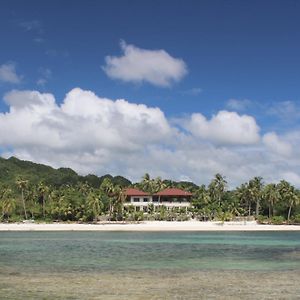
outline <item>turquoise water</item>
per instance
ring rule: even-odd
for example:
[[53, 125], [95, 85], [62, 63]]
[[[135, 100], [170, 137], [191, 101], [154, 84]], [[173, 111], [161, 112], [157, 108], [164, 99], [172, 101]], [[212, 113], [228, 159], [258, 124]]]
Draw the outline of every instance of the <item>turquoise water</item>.
[[0, 299], [94, 299], [113, 300], [194, 299], [299, 299], [300, 291], [299, 283], [300, 273], [300, 232], [166, 232], [156, 233], [124, 232], [0, 232]]
[[117, 270], [123, 271], [130, 270], [149, 270], [153, 269], [170, 270], [174, 269], [189, 270], [259, 270], [263, 271], [274, 270], [300, 270], [300, 232], [294, 232], [208, 232], [189, 232], [173, 233], [169, 232], [153, 233], [123, 232], [0, 232], [0, 266], [23, 270], [39, 272], [49, 271], [62, 272], [101, 272]]

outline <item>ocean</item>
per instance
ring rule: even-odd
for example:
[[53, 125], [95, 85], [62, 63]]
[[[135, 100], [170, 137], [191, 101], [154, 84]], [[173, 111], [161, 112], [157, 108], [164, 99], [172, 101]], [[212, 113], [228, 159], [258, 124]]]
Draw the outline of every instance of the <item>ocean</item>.
[[300, 299], [300, 232], [97, 232], [0, 232], [0, 299]]

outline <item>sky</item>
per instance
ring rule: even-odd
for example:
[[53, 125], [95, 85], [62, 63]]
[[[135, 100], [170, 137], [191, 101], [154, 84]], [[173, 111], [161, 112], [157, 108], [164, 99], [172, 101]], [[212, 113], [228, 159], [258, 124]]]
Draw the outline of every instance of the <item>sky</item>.
[[283, 178], [300, 188], [300, 2], [288, 0], [240, 1], [73, 1], [12, 1], [3, 0], [0, 4], [0, 155], [6, 158], [12, 156], [57, 167], [70, 167], [82, 174], [102, 174], [122, 175], [136, 182], [147, 172], [153, 177], [160, 176], [167, 179], [193, 181], [197, 184], [207, 184], [217, 172], [226, 177], [230, 187], [234, 187], [256, 176], [262, 176], [265, 182], [277, 182]]

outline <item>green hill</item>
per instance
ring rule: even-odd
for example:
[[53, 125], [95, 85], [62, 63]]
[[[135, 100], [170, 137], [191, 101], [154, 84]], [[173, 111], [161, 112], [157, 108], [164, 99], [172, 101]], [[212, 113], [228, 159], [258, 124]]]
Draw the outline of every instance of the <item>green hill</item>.
[[91, 186], [97, 188], [99, 187], [104, 178], [109, 177], [113, 183], [122, 186], [128, 186], [132, 183], [129, 180], [121, 176], [116, 176], [114, 177], [108, 174], [100, 177], [90, 174], [86, 176], [82, 176], [78, 175], [75, 171], [69, 168], [63, 168], [55, 169], [49, 166], [21, 160], [11, 156], [8, 160], [0, 157], [0, 184], [12, 186], [11, 185], [15, 184], [16, 179], [20, 177], [24, 179], [29, 180], [30, 183], [35, 184], [42, 181], [46, 184], [58, 187], [64, 184], [74, 185], [81, 182], [83, 183], [87, 183]]

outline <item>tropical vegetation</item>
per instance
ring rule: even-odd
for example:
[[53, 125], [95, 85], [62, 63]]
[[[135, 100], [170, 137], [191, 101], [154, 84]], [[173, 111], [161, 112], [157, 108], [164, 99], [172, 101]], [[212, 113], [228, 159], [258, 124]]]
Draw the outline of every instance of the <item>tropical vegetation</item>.
[[[228, 189], [226, 178], [220, 174], [216, 174], [208, 185], [197, 185], [191, 182], [177, 182], [169, 180], [164, 180], [159, 177], [152, 178], [146, 173], [138, 183], [132, 183], [124, 177], [107, 175], [100, 177], [93, 175], [81, 176], [71, 169], [67, 168], [55, 169], [45, 165], [20, 160], [14, 157], [8, 159], [0, 158], [0, 221], [5, 222], [13, 222], [26, 220], [45, 221], [93, 222], [111, 220], [117, 220], [140, 221], [144, 219], [151, 220], [175, 220], [184, 221], [191, 218], [204, 221], [213, 220], [227, 221], [238, 219], [255, 219], [262, 223], [272, 223], [276, 224], [289, 223], [300, 223], [300, 191], [284, 179], [278, 183], [265, 183], [261, 177], [255, 177], [232, 190]], [[149, 204], [147, 214], [137, 211], [131, 206], [124, 209], [123, 203], [125, 199], [124, 191], [125, 187], [134, 187], [153, 194], [168, 187], [175, 187], [183, 189], [193, 194], [189, 210], [175, 208], [168, 210], [164, 205], [155, 210], [153, 204]]]

